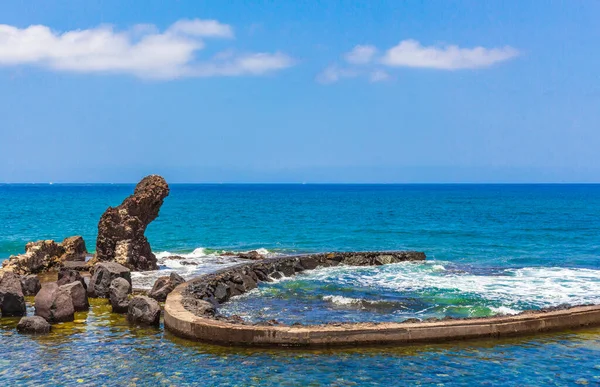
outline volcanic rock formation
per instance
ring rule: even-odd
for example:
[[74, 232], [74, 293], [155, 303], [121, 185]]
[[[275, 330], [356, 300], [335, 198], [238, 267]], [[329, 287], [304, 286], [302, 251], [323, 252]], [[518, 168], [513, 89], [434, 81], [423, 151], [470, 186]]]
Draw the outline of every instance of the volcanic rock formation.
[[160, 175], [150, 175], [141, 180], [137, 185], [133, 194], [124, 200], [122, 204], [116, 207], [109, 207], [101, 217], [98, 227], [98, 233], [94, 263], [99, 262], [114, 261], [135, 271], [158, 270], [156, 259], [144, 234], [147, 227], [157, 216], [165, 198], [169, 193], [169, 188], [166, 182]]
[[20, 255], [12, 256], [7, 260], [2, 263], [2, 271], [7, 272], [13, 272], [20, 275], [35, 274], [59, 268], [63, 266], [65, 262], [80, 261], [84, 261], [87, 254], [85, 243], [81, 236], [73, 236], [65, 239], [62, 243], [58, 243], [52, 240], [44, 240], [27, 243], [25, 247], [26, 253]]

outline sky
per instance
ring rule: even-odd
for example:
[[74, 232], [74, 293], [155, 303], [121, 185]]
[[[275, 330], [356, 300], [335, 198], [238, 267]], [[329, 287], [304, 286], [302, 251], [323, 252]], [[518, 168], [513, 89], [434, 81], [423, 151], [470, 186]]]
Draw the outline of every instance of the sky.
[[41, 0], [0, 2], [0, 182], [133, 182], [150, 173], [162, 174], [171, 182], [442, 183], [451, 182], [600, 182], [600, 1], [411, 1], [389, 0], [267, 1]]

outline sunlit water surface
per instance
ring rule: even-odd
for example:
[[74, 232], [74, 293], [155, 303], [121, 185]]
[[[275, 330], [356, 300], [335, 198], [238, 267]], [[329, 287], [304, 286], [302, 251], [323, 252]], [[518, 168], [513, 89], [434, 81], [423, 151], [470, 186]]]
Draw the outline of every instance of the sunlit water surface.
[[[373, 268], [324, 268], [279, 282], [269, 283], [227, 304], [221, 311], [256, 321], [275, 318], [283, 322], [372, 321], [400, 321], [409, 317], [480, 316], [568, 303], [600, 302], [600, 185], [481, 186], [475, 185], [342, 186], [174, 185], [158, 219], [148, 228], [148, 237], [159, 258], [161, 271], [134, 274], [135, 287], [149, 288], [157, 277], [174, 270], [188, 278], [239, 262], [221, 255], [224, 250], [246, 251], [256, 249], [272, 255], [340, 250], [418, 249], [426, 252], [429, 262], [422, 264], [402, 264]], [[596, 329], [507, 340], [475, 341], [427, 346], [306, 351], [227, 348], [193, 343], [173, 337], [162, 329], [132, 327], [122, 316], [111, 314], [105, 300], [96, 300], [89, 313], [79, 313], [74, 323], [56, 325], [49, 336], [28, 336], [16, 334], [16, 319], [0, 319], [0, 385], [231, 385], [236, 386], [325, 385], [547, 385], [600, 384], [600, 330]], [[97, 221], [108, 205], [116, 205], [134, 189], [130, 186], [0, 185], [0, 259], [22, 252], [26, 241], [41, 239], [57, 239], [82, 234], [93, 252]], [[184, 259], [169, 259], [170, 254], [182, 255]]]

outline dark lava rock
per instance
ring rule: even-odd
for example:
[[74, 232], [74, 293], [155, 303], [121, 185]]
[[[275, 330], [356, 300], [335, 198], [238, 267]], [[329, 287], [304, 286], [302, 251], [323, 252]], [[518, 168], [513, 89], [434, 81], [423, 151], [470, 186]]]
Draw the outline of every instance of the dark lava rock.
[[240, 258], [254, 260], [258, 260], [263, 259], [266, 257], [254, 250], [252, 251], [251, 251], [243, 253], [239, 253], [238, 256]]
[[63, 264], [63, 268], [80, 272], [86, 271], [90, 271], [90, 267], [87, 262], [83, 261], [65, 261]]
[[24, 316], [26, 313], [26, 306], [20, 278], [18, 275], [12, 272], [5, 272], [0, 279], [0, 311], [2, 316]]
[[116, 278], [111, 282], [109, 290], [109, 297], [113, 313], [127, 313], [129, 305], [129, 301], [128, 296], [131, 292], [132, 289], [130, 283], [125, 279], [120, 277]]
[[94, 266], [93, 270], [93, 274], [90, 280], [89, 286], [87, 290], [90, 297], [106, 298], [109, 297], [109, 291], [112, 281], [117, 278], [124, 278], [131, 286], [131, 274], [128, 268], [114, 262], [103, 262], [105, 263], [100, 263]]
[[185, 308], [190, 311], [197, 316], [214, 316], [216, 313], [216, 309], [214, 305], [208, 301], [191, 298], [183, 298], [182, 302]]
[[176, 286], [185, 282], [184, 278], [176, 273], [171, 273], [170, 276], [159, 277], [155, 283], [152, 289], [148, 295], [158, 301], [163, 302], [166, 300], [168, 294], [172, 292]]
[[42, 317], [51, 323], [73, 321], [75, 311], [71, 295], [68, 290], [63, 287], [58, 286], [56, 283], [45, 283], [35, 298], [35, 315]]
[[51, 329], [51, 325], [43, 318], [39, 316], [22, 317], [17, 326], [17, 330], [19, 333], [36, 334], [44, 334], [49, 333]]
[[144, 325], [153, 325], [157, 326], [159, 325], [161, 309], [157, 301], [147, 296], [135, 296], [130, 301], [127, 314], [127, 319], [132, 323]]
[[60, 288], [66, 291], [71, 297], [73, 305], [75, 311], [84, 311], [89, 309], [89, 304], [87, 294], [85, 289], [80, 281], [76, 281], [63, 285], [61, 285]]
[[7, 271], [12, 271], [18, 274], [22, 275], [39, 273], [62, 267], [65, 262], [70, 261], [84, 260], [87, 252], [83, 238], [79, 236], [67, 238], [61, 243], [58, 243], [52, 240], [45, 240], [34, 242], [29, 242], [25, 247], [26, 253], [11, 257], [2, 263], [3, 269]]
[[38, 276], [34, 274], [30, 274], [20, 278], [22, 289], [24, 296], [34, 296], [38, 293], [41, 288], [41, 284]]
[[61, 268], [58, 274], [58, 279], [57, 284], [60, 286], [72, 283], [73, 282], [80, 282], [85, 290], [87, 286], [84, 279], [78, 271], [73, 270], [65, 268]]
[[117, 262], [133, 270], [141, 271], [158, 269], [157, 260], [144, 234], [147, 227], [158, 215], [164, 200], [169, 195], [169, 188], [166, 182], [161, 176], [153, 175], [144, 178], [137, 185], [133, 194], [124, 200], [122, 204], [117, 207], [109, 207], [99, 221], [95, 261], [100, 262]]

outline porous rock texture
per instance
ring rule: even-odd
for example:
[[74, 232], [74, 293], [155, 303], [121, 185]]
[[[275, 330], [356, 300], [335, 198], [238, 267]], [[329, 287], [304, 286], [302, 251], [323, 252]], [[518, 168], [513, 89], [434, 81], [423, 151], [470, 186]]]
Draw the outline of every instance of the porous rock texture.
[[131, 286], [131, 273], [128, 268], [115, 262], [105, 262], [97, 264], [93, 268], [93, 274], [90, 280], [89, 285], [87, 290], [90, 297], [105, 298], [109, 297], [110, 286], [113, 280], [117, 278], [124, 278]]
[[20, 278], [19, 276], [11, 272], [3, 273], [1, 280], [0, 281], [0, 316], [24, 316], [26, 313], [26, 306]]
[[152, 298], [160, 302], [164, 302], [166, 299], [168, 294], [171, 293], [176, 286], [185, 282], [185, 279], [176, 273], [174, 272], [167, 276], [163, 276], [158, 278], [153, 287], [148, 295]]
[[84, 261], [87, 254], [84, 239], [80, 236], [68, 237], [60, 243], [50, 240], [45, 240], [27, 243], [25, 247], [25, 253], [11, 257], [2, 263], [2, 271], [7, 272], [13, 272], [20, 275], [35, 274], [57, 269], [63, 266], [65, 262], [80, 261]]
[[129, 322], [142, 325], [153, 325], [157, 326], [159, 325], [161, 309], [157, 301], [147, 296], [136, 296], [130, 301], [127, 316]]
[[22, 276], [20, 280], [21, 282], [22, 289], [24, 296], [34, 296], [38, 293], [41, 288], [41, 284], [38, 276], [34, 274], [29, 274], [31, 275]]
[[148, 241], [144, 234], [147, 227], [158, 215], [164, 200], [169, 195], [169, 188], [163, 177], [156, 175], [151, 175], [144, 178], [137, 184], [133, 195], [129, 196], [118, 207], [109, 207], [101, 217], [98, 227], [98, 233], [94, 263], [101, 262], [117, 262], [135, 271], [158, 270], [157, 261]]

